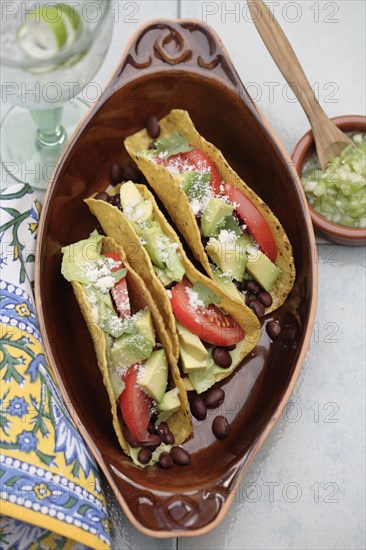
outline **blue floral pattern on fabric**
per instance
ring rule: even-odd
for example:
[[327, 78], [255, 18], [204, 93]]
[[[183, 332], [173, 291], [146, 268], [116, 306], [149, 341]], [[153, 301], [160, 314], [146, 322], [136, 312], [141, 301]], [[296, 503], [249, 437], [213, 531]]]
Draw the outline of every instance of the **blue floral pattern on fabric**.
[[[1, 193], [2, 224], [0, 228], [0, 263], [2, 271], [0, 287], [0, 495], [4, 516], [0, 516], [0, 547], [17, 549], [30, 548], [44, 548], [75, 549], [75, 543], [69, 540], [71, 531], [73, 541], [83, 542], [85, 534], [95, 537], [95, 546], [106, 548], [110, 545], [110, 524], [96, 464], [64, 404], [44, 354], [32, 296], [33, 273], [35, 241], [40, 209], [40, 205], [33, 195], [30, 187], [25, 185]], [[38, 526], [35, 514], [39, 514], [42, 526], [46, 515], [57, 530], [57, 534]], [[15, 518], [7, 517], [7, 510], [14, 510], [14, 505], [23, 511], [15, 516], [24, 518], [24, 524]]]

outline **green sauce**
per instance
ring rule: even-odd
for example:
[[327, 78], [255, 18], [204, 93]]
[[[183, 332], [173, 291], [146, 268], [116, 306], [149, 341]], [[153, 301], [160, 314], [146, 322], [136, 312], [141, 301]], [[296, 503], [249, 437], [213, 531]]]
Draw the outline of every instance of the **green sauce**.
[[315, 153], [311, 154], [304, 164], [302, 176], [302, 184], [308, 200], [312, 208], [333, 223], [354, 228], [366, 227], [366, 133], [348, 133], [349, 137], [354, 141], [356, 147], [349, 146], [344, 149], [339, 157], [332, 159], [325, 170], [321, 170]]

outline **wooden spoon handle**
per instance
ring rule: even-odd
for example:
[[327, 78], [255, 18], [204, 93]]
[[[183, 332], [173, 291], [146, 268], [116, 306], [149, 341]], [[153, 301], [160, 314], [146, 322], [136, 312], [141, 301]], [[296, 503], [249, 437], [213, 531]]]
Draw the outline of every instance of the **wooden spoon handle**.
[[308, 80], [292, 47], [283, 31], [272, 13], [262, 0], [248, 0], [248, 6], [254, 22], [261, 37], [269, 52], [303, 108], [312, 126], [313, 124], [318, 125], [318, 117], [322, 114], [326, 115], [320, 106], [311, 88]]
[[279, 69], [287, 81], [304, 110], [312, 127], [318, 157], [322, 168], [325, 168], [330, 158], [337, 156], [347, 144], [352, 144], [351, 140], [333, 124], [319, 104], [306, 76], [294, 51], [283, 31], [273, 15], [262, 0], [248, 0], [248, 6], [254, 23], [264, 43]]

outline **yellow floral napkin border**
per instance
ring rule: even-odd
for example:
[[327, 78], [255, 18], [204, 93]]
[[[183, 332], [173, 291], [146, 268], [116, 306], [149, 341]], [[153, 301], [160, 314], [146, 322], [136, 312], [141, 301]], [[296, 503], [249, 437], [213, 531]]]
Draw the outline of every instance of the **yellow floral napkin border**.
[[0, 509], [0, 548], [66, 549], [72, 547], [75, 540], [78, 548], [90, 547], [99, 549], [110, 548], [110, 524], [97, 466], [64, 405], [45, 357], [34, 307], [32, 291], [36, 233], [38, 225], [40, 206], [30, 186], [21, 184], [6, 189], [1, 193], [0, 248], [1, 279], [0, 284]]

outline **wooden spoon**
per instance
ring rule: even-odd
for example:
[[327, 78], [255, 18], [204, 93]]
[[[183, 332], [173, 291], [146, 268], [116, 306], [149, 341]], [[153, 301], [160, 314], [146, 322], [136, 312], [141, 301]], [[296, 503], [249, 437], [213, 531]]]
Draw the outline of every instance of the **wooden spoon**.
[[338, 128], [332, 122], [320, 106], [311, 88], [308, 80], [292, 47], [274, 16], [262, 0], [248, 0], [248, 6], [254, 23], [263, 41], [272, 57], [302, 106], [309, 120], [313, 133], [318, 157], [322, 170], [326, 167], [332, 157], [339, 156], [342, 150], [350, 144], [354, 145], [352, 141]]

